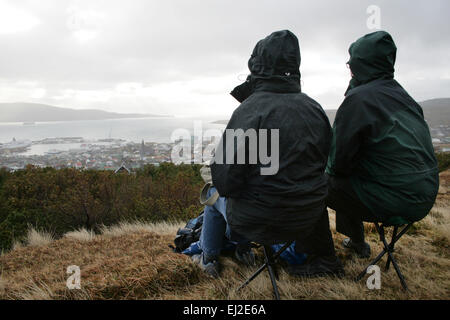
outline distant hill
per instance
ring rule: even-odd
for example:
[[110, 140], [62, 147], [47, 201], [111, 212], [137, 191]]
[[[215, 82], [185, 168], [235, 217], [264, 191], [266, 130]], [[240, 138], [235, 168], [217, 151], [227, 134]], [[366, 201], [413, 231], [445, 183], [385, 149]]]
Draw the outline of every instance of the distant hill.
[[[450, 125], [450, 98], [442, 98], [438, 99], [433, 99], [424, 101], [419, 103], [423, 110], [425, 119], [426, 119], [430, 127], [436, 127], [442, 125]], [[337, 110], [325, 110], [331, 123], [334, 123], [335, 115], [336, 117]]]
[[[450, 125], [450, 98], [441, 98], [439, 99], [433, 99], [424, 101], [419, 103], [424, 111], [424, 115], [430, 127], [436, 127], [442, 125]], [[333, 124], [337, 111], [338, 110], [325, 110], [331, 124]], [[220, 120], [213, 123], [220, 124], [227, 124], [229, 120]]]
[[450, 125], [450, 98], [443, 98], [437, 99], [427, 100], [419, 103], [423, 109], [425, 118], [431, 127], [436, 127], [440, 125]]
[[91, 120], [101, 120], [110, 119], [131, 118], [158, 117], [158, 115], [148, 114], [122, 114], [93, 109], [85, 110], [79, 110], [64, 108], [41, 104], [27, 103], [0, 103], [0, 122], [32, 122], [55, 121], [68, 121]]

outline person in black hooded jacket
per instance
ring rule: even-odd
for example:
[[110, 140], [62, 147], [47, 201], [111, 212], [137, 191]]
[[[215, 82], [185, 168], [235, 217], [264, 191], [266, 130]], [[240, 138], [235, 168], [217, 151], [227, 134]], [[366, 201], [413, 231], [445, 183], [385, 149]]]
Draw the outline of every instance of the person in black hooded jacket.
[[[245, 83], [234, 89], [231, 93], [241, 104], [234, 112], [223, 136], [211, 165], [213, 183], [221, 197], [227, 197], [226, 217], [228, 225], [234, 233], [244, 235], [248, 240], [266, 244], [280, 243], [291, 240], [296, 240], [296, 251], [308, 253], [310, 257], [318, 256], [326, 267], [323, 273], [343, 273], [342, 265], [335, 254], [325, 202], [327, 195], [327, 182], [325, 170], [331, 143], [332, 132], [328, 118], [320, 105], [301, 91], [300, 80], [300, 51], [297, 37], [289, 30], [275, 32], [258, 42], [248, 63], [250, 74]], [[225, 133], [229, 130], [241, 130], [245, 132], [256, 129], [258, 142], [252, 145], [249, 138], [231, 138]], [[265, 143], [275, 165], [263, 160], [260, 156]], [[239, 162], [239, 150], [245, 153], [245, 161]], [[269, 132], [270, 137], [262, 139], [259, 133]], [[257, 160], [252, 162], [252, 156], [257, 155]]]

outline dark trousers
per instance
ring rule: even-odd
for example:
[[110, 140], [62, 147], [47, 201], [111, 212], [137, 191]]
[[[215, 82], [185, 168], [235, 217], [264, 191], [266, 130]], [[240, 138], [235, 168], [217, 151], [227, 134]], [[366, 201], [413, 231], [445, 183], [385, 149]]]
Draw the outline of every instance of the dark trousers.
[[360, 200], [353, 188], [349, 178], [344, 178], [332, 176], [329, 176], [328, 185], [328, 191], [327, 206], [335, 210], [336, 212], [336, 228], [337, 232], [341, 233], [351, 238], [353, 242], [357, 243], [364, 242], [364, 228], [363, 221], [373, 222], [378, 220], [372, 213]]

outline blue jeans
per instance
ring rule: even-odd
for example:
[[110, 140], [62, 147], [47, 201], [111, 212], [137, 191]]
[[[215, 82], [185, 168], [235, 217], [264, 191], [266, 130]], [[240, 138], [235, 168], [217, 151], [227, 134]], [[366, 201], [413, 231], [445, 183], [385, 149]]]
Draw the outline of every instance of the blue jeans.
[[[200, 246], [206, 258], [212, 259], [219, 256], [224, 246], [224, 240], [225, 236], [229, 240], [235, 242], [239, 245], [242, 244], [249, 244], [249, 241], [237, 234], [232, 232], [227, 223], [226, 218], [226, 198], [220, 196], [216, 203], [212, 206], [205, 206], [203, 220], [203, 225], [200, 240]], [[208, 192], [207, 196], [209, 197], [213, 195], [216, 190], [213, 186]]]

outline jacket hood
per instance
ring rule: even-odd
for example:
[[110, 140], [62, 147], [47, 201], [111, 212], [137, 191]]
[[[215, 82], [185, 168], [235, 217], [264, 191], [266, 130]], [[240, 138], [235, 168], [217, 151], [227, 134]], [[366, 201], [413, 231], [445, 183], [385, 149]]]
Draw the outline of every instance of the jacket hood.
[[241, 102], [247, 98], [255, 91], [268, 91], [281, 93], [300, 92], [300, 69], [301, 58], [299, 44], [297, 37], [291, 32], [287, 30], [275, 32], [257, 43], [248, 62], [248, 66], [251, 73], [246, 82], [233, 90], [232, 95]]
[[353, 75], [350, 85], [346, 93], [350, 90], [356, 87], [378, 79], [394, 79], [395, 66], [397, 48], [390, 34], [384, 31], [377, 31], [379, 32], [370, 33], [359, 39], [351, 45], [349, 49], [350, 59], [348, 63]]

